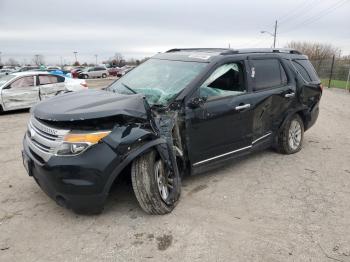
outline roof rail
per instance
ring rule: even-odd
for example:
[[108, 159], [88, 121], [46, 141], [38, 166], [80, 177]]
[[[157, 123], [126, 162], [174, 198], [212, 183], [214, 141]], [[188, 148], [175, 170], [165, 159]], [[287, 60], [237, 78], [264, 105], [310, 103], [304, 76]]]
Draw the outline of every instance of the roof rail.
[[225, 52], [229, 52], [233, 51], [233, 49], [223, 48], [174, 48], [169, 50], [165, 52], [167, 53], [183, 51], [191, 51], [208, 52], [216, 52], [220, 53], [220, 54]]
[[243, 54], [250, 53], [282, 53], [299, 54], [303, 54], [297, 50], [293, 49], [283, 48], [253, 48], [241, 49], [221, 48], [175, 48], [167, 51], [165, 52], [168, 53], [184, 51], [189, 51], [210, 52], [216, 52], [221, 55]]

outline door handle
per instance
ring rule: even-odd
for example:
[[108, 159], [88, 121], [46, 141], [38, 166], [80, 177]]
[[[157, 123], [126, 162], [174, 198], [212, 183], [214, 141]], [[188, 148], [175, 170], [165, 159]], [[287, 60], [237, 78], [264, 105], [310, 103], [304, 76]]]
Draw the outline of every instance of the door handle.
[[250, 108], [251, 105], [249, 104], [243, 104], [245, 105], [240, 105], [235, 107], [235, 110], [241, 110], [245, 109]]
[[285, 94], [285, 96], [283, 97], [287, 98], [291, 98], [295, 96], [295, 93], [294, 92], [290, 93]]

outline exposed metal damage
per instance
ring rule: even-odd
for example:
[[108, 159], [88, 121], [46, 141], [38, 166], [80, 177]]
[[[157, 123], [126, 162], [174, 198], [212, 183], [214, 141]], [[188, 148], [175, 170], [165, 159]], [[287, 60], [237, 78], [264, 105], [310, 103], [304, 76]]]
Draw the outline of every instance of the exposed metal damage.
[[[81, 130], [100, 130], [111, 129], [111, 133], [102, 140], [125, 162], [124, 166], [137, 157], [151, 149], [156, 149], [170, 174], [169, 175], [174, 182], [173, 184], [174, 188], [167, 199], [168, 204], [176, 202], [180, 196], [181, 186], [181, 177], [186, 168], [186, 162], [184, 158], [184, 147], [180, 133], [179, 126], [180, 122], [178, 112], [174, 111], [151, 108], [146, 99], [141, 94], [128, 95], [114, 94], [104, 91], [91, 91], [82, 93], [64, 94], [57, 97], [50, 103], [43, 103], [33, 108], [32, 112], [35, 117], [46, 124], [64, 129]], [[76, 103], [72, 103], [78, 96], [84, 101], [82, 106]]]

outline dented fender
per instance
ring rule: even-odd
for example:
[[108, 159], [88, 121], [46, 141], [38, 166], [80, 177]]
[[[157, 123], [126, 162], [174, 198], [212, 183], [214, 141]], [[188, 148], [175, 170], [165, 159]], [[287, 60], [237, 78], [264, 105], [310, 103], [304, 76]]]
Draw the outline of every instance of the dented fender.
[[[156, 149], [163, 160], [168, 169], [178, 177], [180, 176], [176, 160], [176, 156], [171, 144], [168, 139], [140, 126], [131, 124], [126, 126], [116, 126], [109, 135], [102, 140], [116, 152], [120, 159], [119, 163], [113, 171], [108, 180], [104, 189], [104, 193], [108, 194], [109, 191], [112, 185], [115, 180], [125, 167], [138, 157], [151, 149]], [[169, 199], [177, 199], [178, 196], [173, 196]], [[181, 180], [176, 180], [175, 183], [179, 184]]]
[[152, 148], [158, 148], [156, 147], [162, 144], [166, 144], [166, 140], [162, 138], [158, 138], [153, 140], [152, 140], [145, 143], [137, 148], [133, 149], [129, 154], [125, 155], [123, 159], [117, 166], [109, 177], [104, 189], [104, 194], [108, 194], [113, 183], [118, 176], [123, 170], [126, 167], [135, 159]]

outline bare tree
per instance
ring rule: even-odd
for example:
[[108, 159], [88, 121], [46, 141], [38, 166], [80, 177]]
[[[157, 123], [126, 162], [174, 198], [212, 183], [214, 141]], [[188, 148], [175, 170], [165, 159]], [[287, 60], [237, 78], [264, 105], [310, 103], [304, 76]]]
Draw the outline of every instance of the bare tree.
[[109, 62], [107, 63], [113, 66], [117, 66], [120, 67], [125, 65], [125, 61], [123, 56], [122, 55], [122, 54], [117, 52], [113, 57], [109, 58], [107, 62]]
[[32, 60], [33, 63], [38, 66], [43, 65], [45, 64], [44, 57], [44, 56], [40, 54], [36, 54], [36, 56], [35, 54]]
[[19, 62], [13, 58], [9, 58], [5, 64], [9, 66], [18, 66], [19, 64]]
[[289, 48], [295, 49], [299, 51], [308, 56], [311, 61], [313, 61], [317, 71], [318, 71], [325, 60], [329, 59], [334, 55], [335, 55], [340, 58], [341, 51], [339, 48], [335, 47], [330, 44], [325, 44], [314, 42], [299, 42], [293, 41], [289, 43], [288, 43], [286, 47]]

